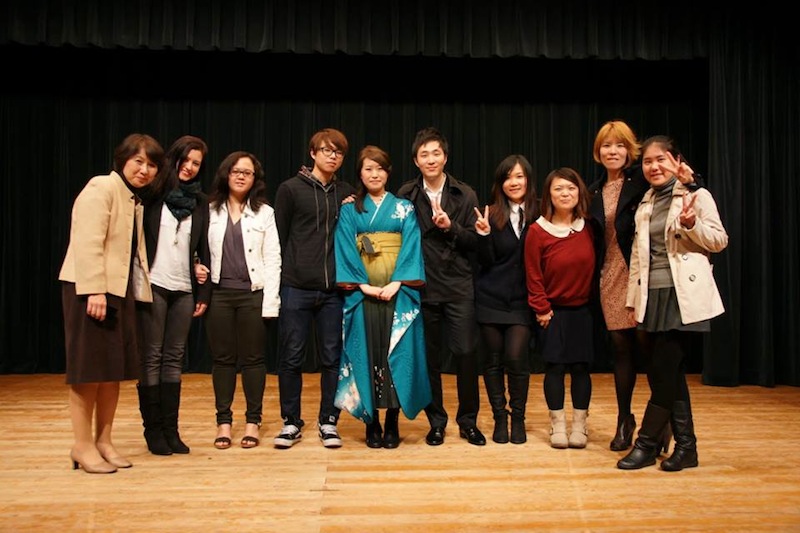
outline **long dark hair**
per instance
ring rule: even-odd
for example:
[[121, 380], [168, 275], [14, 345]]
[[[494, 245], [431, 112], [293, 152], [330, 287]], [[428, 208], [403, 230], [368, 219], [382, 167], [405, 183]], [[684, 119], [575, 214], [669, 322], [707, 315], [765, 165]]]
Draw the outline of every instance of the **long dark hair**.
[[510, 211], [509, 200], [503, 190], [503, 185], [512, 170], [519, 164], [527, 180], [526, 191], [523, 201], [523, 207], [526, 221], [530, 222], [538, 218], [538, 202], [536, 194], [532, 165], [522, 154], [512, 154], [503, 159], [496, 168], [491, 194], [490, 215], [491, 220], [498, 229], [504, 229], [509, 220]]
[[359, 152], [355, 170], [359, 173], [359, 177], [357, 181], [355, 203], [356, 212], [363, 213], [364, 209], [363, 205], [367, 190], [360, 177], [360, 173], [365, 159], [370, 159], [378, 163], [387, 173], [387, 183], [392, 171], [392, 165], [391, 160], [387, 152], [377, 146], [371, 145], [367, 145]]
[[197, 150], [201, 152], [203, 158], [197, 175], [192, 181], [199, 179], [200, 173], [204, 167], [205, 160], [208, 150], [207, 144], [201, 139], [197, 137], [189, 135], [184, 135], [177, 139], [172, 145], [166, 153], [164, 166], [161, 171], [161, 175], [156, 184], [151, 187], [153, 196], [160, 197], [166, 194], [179, 186], [180, 180], [178, 176], [181, 166], [186, 160], [192, 150]]
[[228, 183], [229, 174], [239, 159], [244, 158], [250, 159], [254, 168], [254, 180], [253, 185], [249, 191], [245, 200], [250, 204], [251, 209], [256, 211], [264, 204], [269, 205], [267, 198], [263, 167], [258, 159], [251, 153], [244, 151], [235, 151], [227, 156], [220, 164], [216, 172], [209, 198], [209, 203], [216, 211], [220, 210], [222, 204], [226, 202], [230, 194]]

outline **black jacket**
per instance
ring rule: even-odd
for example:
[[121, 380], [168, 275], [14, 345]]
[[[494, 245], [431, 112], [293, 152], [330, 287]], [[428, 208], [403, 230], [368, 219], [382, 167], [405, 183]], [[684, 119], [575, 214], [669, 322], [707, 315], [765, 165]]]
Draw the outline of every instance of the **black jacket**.
[[[199, 192], [197, 204], [191, 214], [191, 225], [189, 254], [188, 258], [191, 280], [196, 302], [209, 303], [211, 296], [212, 284], [210, 278], [202, 285], [198, 284], [195, 277], [194, 262], [196, 256], [200, 263], [210, 268], [210, 256], [208, 244], [209, 209], [207, 195]], [[164, 203], [163, 198], [144, 203], [144, 233], [148, 260], [148, 264], [152, 266], [156, 254], [160, 228], [161, 213]]]
[[[614, 222], [618, 244], [627, 264], [630, 263], [631, 250], [635, 233], [635, 213], [644, 194], [650, 187], [643, 175], [640, 165], [635, 165], [623, 171], [624, 179], [617, 206]], [[589, 192], [591, 196], [590, 211], [591, 215], [599, 225], [600, 236], [595, 240], [599, 242], [597, 261], [599, 265], [604, 265], [605, 247], [605, 225], [606, 221], [602, 190], [608, 178], [605, 169], [599, 178], [589, 186]]]
[[[635, 165], [623, 171], [624, 181], [617, 204], [614, 223], [616, 231], [618, 244], [627, 264], [629, 265], [633, 241], [635, 234], [635, 213], [645, 193], [651, 186], [645, 178], [640, 165]], [[602, 194], [602, 189], [607, 180], [607, 171], [604, 170], [599, 179], [592, 183], [588, 188], [591, 196], [590, 213], [599, 225], [600, 236], [599, 234], [598, 263], [601, 267], [604, 263], [605, 249], [605, 224], [606, 220]], [[698, 174], [694, 175], [695, 182], [687, 187], [691, 190], [703, 187], [703, 178]]]
[[274, 209], [281, 246], [282, 259], [281, 282], [285, 285], [303, 289], [327, 291], [336, 289], [335, 257], [333, 240], [342, 200], [356, 191], [351, 184], [338, 180], [336, 176], [325, 186], [312, 175], [309, 169], [303, 167], [297, 175], [282, 182], [276, 192]]
[[479, 268], [476, 277], [476, 307], [528, 315], [530, 314], [524, 259], [524, 243], [531, 221], [527, 221], [519, 240], [509, 222], [501, 231], [491, 222], [491, 234], [484, 236], [478, 236], [477, 257]]
[[432, 219], [432, 207], [424, 188], [422, 175], [404, 183], [399, 187], [396, 196], [408, 199], [414, 204], [421, 232], [426, 275], [426, 285], [422, 292], [422, 301], [438, 303], [474, 299], [473, 263], [478, 236], [474, 228], [476, 217], [473, 209], [478, 206], [477, 194], [469, 185], [447, 173], [441, 201], [442, 207], [448, 215], [452, 223], [450, 230], [446, 232], [435, 226]]

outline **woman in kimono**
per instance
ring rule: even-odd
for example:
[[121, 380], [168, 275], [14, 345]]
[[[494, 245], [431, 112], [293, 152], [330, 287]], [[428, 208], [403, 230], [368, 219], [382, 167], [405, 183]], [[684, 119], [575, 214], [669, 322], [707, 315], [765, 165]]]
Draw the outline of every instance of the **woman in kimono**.
[[[336, 400], [336, 406], [347, 411], [366, 423], [366, 445], [371, 448], [396, 448], [400, 442], [398, 422], [400, 408], [408, 419], [412, 419], [431, 402], [431, 391], [427, 372], [420, 292], [425, 283], [420, 231], [412, 203], [385, 191], [392, 168], [388, 154], [377, 146], [366, 146], [360, 151], [356, 167], [361, 172], [355, 200], [343, 206], [336, 229], [335, 243], [337, 283], [345, 292], [344, 305], [344, 342]], [[385, 427], [381, 428], [378, 412], [382, 408], [386, 408]]]

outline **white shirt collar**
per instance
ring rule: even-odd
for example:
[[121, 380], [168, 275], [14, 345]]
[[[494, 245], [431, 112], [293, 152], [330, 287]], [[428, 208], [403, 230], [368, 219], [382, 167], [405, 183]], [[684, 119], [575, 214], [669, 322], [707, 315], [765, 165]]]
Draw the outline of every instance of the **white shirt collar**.
[[553, 224], [542, 216], [540, 216], [535, 222], [542, 227], [545, 231], [555, 237], [562, 238], [566, 237], [572, 233], [578, 232], [582, 231], [585, 225], [585, 220], [582, 218], [575, 219], [569, 227], [557, 226]]

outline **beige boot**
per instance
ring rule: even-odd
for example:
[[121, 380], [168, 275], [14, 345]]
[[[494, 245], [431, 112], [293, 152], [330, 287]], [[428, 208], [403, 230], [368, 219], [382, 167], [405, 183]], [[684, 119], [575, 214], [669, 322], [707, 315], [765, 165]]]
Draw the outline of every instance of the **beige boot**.
[[564, 409], [558, 410], [550, 410], [549, 412], [551, 423], [551, 447], [561, 449], [568, 448], [569, 443], [566, 431], [566, 415]]
[[571, 430], [569, 437], [569, 448], [585, 448], [588, 440], [588, 431], [586, 427], [586, 419], [588, 415], [588, 410], [582, 409], [573, 409], [573, 418]]

